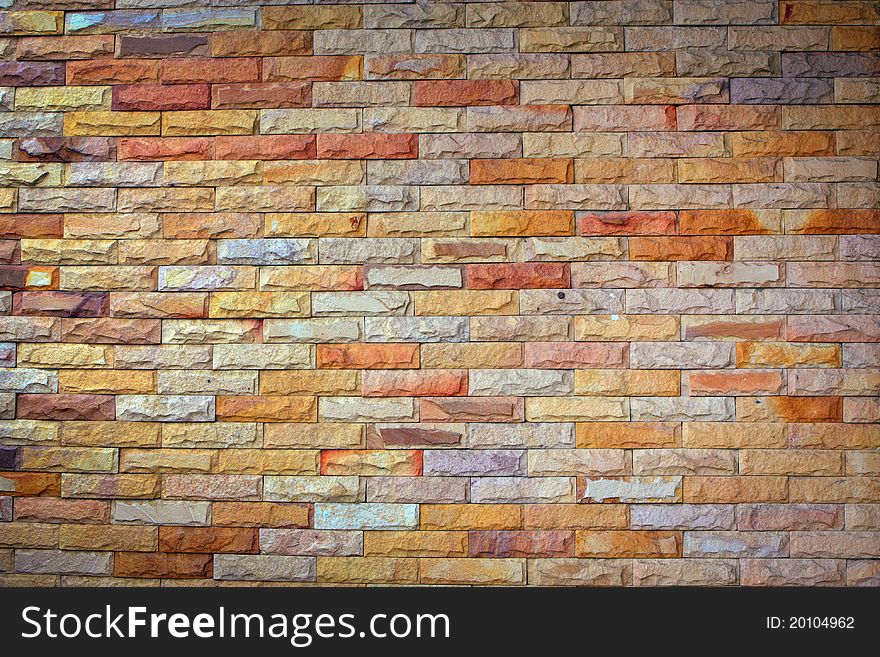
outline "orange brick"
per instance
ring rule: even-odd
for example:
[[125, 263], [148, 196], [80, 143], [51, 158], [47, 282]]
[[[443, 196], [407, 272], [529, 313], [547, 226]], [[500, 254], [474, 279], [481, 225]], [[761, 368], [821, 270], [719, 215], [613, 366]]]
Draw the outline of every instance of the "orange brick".
[[551, 159], [530, 158], [526, 159], [494, 160], [471, 160], [470, 167], [470, 184], [535, 184], [568, 183], [573, 182], [573, 161], [568, 159]]
[[322, 368], [363, 369], [378, 369], [419, 368], [419, 344], [361, 344], [317, 345], [317, 367]]
[[216, 414], [218, 421], [237, 422], [282, 422], [286, 421], [301, 422], [316, 421], [316, 401], [314, 397], [298, 396], [218, 396], [216, 400]]
[[576, 531], [576, 556], [588, 558], [668, 558], [681, 556], [681, 532], [671, 531]]
[[570, 286], [570, 278], [569, 265], [560, 263], [512, 263], [508, 264], [483, 264], [467, 265], [465, 269], [466, 277], [466, 287], [470, 289], [516, 289], [539, 288], [566, 288]]
[[634, 260], [668, 261], [713, 260], [733, 260], [733, 239], [721, 237], [714, 238], [704, 237], [634, 237], [629, 240], [630, 258]]

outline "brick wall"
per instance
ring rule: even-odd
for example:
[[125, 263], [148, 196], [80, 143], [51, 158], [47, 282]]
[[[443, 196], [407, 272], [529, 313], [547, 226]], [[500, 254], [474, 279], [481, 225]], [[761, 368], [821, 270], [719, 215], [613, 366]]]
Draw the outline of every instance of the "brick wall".
[[880, 301], [878, 153], [880, 149], [880, 13], [877, 1], [619, 0], [585, 2], [261, 3], [244, 0], [1, 0], [0, 53], [0, 583], [41, 585], [257, 582], [583, 585], [744, 584], [880, 585]]

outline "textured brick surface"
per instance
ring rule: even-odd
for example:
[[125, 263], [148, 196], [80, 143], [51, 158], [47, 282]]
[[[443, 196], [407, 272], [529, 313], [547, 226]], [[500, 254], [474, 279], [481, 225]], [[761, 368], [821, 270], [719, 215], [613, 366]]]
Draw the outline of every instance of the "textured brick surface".
[[0, 11], [0, 539], [3, 585], [40, 583], [550, 585], [880, 585], [880, 13], [868, 0], [601, 0], [581, 2], [185, 0], [95, 2], [7, 0]]

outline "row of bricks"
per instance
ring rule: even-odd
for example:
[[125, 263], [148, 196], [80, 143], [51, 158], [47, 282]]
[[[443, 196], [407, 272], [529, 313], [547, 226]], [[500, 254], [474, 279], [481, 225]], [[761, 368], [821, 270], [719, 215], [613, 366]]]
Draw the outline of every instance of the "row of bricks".
[[[256, 108], [416, 106], [421, 107], [512, 106], [553, 105], [560, 115], [564, 105], [652, 104], [696, 102], [687, 90], [700, 89], [697, 101], [704, 103], [726, 103], [752, 105], [772, 105], [778, 103], [826, 104], [831, 103], [872, 103], [877, 99], [877, 83], [874, 79], [828, 78], [702, 78], [646, 78], [535, 81], [486, 80], [398, 81], [341, 81], [271, 82], [283, 76], [272, 65], [264, 72], [267, 82], [207, 84], [121, 84], [113, 86], [72, 86], [81, 81], [72, 70], [68, 87], [19, 87], [13, 92], [16, 77], [5, 75], [0, 63], [0, 82], [4, 105], [23, 111], [164, 111], [217, 109], [229, 111]], [[299, 62], [294, 62], [299, 75], [308, 75]], [[222, 60], [225, 65], [241, 60]], [[875, 68], [880, 70], [880, 58]]]
[[[561, 448], [520, 450], [470, 449], [413, 450], [407, 449], [378, 450], [254, 449], [243, 446], [222, 450], [58, 447], [0, 446], [0, 467], [21, 471], [38, 471], [53, 467], [63, 456], [70, 459], [69, 472], [169, 473], [287, 475], [367, 476], [366, 502], [466, 502], [469, 477], [537, 477], [588, 476], [584, 498], [597, 502], [615, 498], [625, 501], [677, 499], [682, 476], [699, 475], [873, 476], [880, 472], [877, 452], [803, 449], [745, 449], [739, 450], [654, 448], [628, 451], [596, 448], [580, 449]], [[400, 482], [386, 477], [424, 477], [431, 481]], [[348, 488], [338, 499], [349, 501], [356, 493]], [[636, 476], [618, 483], [616, 492], [614, 480], [632, 475]], [[607, 479], [589, 479], [600, 474]]]
[[[751, 81], [769, 77], [791, 81], [802, 79], [822, 80], [822, 88], [827, 90], [827, 79], [836, 78], [842, 97], [856, 100], [872, 93], [869, 77], [875, 76], [879, 60], [874, 52], [811, 52], [727, 51], [709, 47], [672, 51], [584, 54], [392, 54], [296, 56], [303, 36], [296, 32], [247, 32], [215, 36], [216, 58], [203, 57], [207, 37], [181, 36], [162, 38], [121, 35], [116, 54], [123, 59], [112, 59], [114, 38], [69, 37], [19, 40], [14, 56], [19, 60], [0, 65], [0, 85], [23, 88], [78, 84], [215, 84], [230, 92], [252, 89], [251, 100], [264, 108], [294, 106], [306, 101], [312, 82], [430, 80], [514, 81], [519, 80], [619, 80], [630, 76], [639, 79], [682, 77], [699, 79], [729, 76]], [[220, 92], [234, 103], [245, 102], [248, 96], [238, 93], [238, 99]], [[767, 91], [774, 85], [766, 82], [753, 88]], [[236, 52], [227, 49], [231, 38], [240, 49]], [[267, 91], [283, 92], [273, 99]], [[738, 82], [744, 92], [750, 83]], [[7, 47], [7, 57], [13, 58], [12, 48]], [[790, 94], [794, 83], [788, 82]], [[468, 89], [468, 85], [451, 88]]]
[[[565, 4], [504, 2], [481, 7], [468, 7], [469, 11], [495, 14], [462, 24], [465, 14], [450, 4], [402, 6], [402, 11], [443, 12], [446, 17], [376, 16], [362, 26], [359, 7], [281, 7], [196, 9], [153, 9], [104, 12], [14, 11], [0, 13], [0, 36], [49, 37], [82, 35], [80, 51], [88, 50], [91, 57], [107, 54], [100, 35], [143, 33], [140, 42], [132, 38], [122, 54], [206, 54], [207, 44], [201, 32], [211, 32], [218, 55], [275, 52], [279, 49], [274, 30], [298, 31], [294, 52], [329, 55], [359, 53], [441, 53], [600, 52], [645, 51], [724, 46], [733, 51], [846, 50], [868, 50], [877, 40], [871, 29], [880, 16], [871, 2], [846, 2], [847, 8], [836, 16], [816, 14], [800, 21], [787, 18], [778, 26], [770, 15], [763, 24], [739, 25], [712, 14], [710, 6], [694, 14], [684, 9], [677, 18], [690, 14], [694, 19], [671, 21], [672, 15], [635, 17], [600, 15], [585, 21], [573, 15], [570, 25], [563, 11]], [[393, 4], [379, 3], [363, 8], [371, 12], [395, 12]], [[329, 17], [326, 12], [341, 9], [353, 12], [349, 17]], [[593, 12], [605, 3], [572, 3]], [[192, 32], [196, 40], [175, 42], [174, 36], [186, 36]], [[262, 27], [261, 40], [244, 36]], [[447, 19], [453, 16], [459, 19], [457, 26]], [[812, 3], [816, 7], [835, 3]], [[283, 12], [299, 12], [293, 17]], [[28, 45], [39, 40], [30, 37]], [[150, 38], [162, 45], [150, 44]]]
[[[780, 210], [736, 210], [694, 210], [643, 212], [512, 211], [348, 213], [228, 213], [70, 213], [0, 214], [0, 239], [5, 245], [14, 240], [47, 240], [65, 238], [76, 246], [77, 240], [238, 239], [269, 237], [364, 237], [378, 238], [535, 237], [681, 235], [733, 235], [732, 254], [742, 252], [743, 240], [737, 250], [736, 237], [750, 235], [847, 235], [880, 233], [880, 211], [868, 209]], [[775, 259], [818, 257], [819, 253], [806, 251], [804, 245], [817, 247], [831, 255], [840, 255], [839, 242], [788, 239], [750, 240], [754, 245], [780, 246]], [[623, 242], [600, 240], [572, 240], [583, 249], [575, 257], [615, 259], [624, 253]], [[519, 240], [490, 242], [506, 247], [498, 253], [459, 253], [460, 258], [496, 261], [500, 258], [514, 260], [527, 257], [517, 251]], [[102, 244], [86, 242], [91, 250]], [[552, 251], [540, 255], [551, 259]], [[445, 244], [454, 245], [455, 239], [448, 239]], [[757, 259], [757, 249], [749, 257]], [[570, 242], [555, 240], [561, 246]], [[538, 249], [528, 255], [536, 258]], [[46, 243], [45, 248], [61, 245]], [[59, 252], [57, 263], [64, 262]]]
[[150, 527], [115, 525], [88, 526], [64, 524], [56, 526], [34, 525], [10, 526], [11, 536], [5, 545], [29, 554], [31, 549], [91, 550], [151, 553], [152, 558], [162, 558], [169, 554], [262, 554], [290, 556], [383, 557], [558, 558], [564, 557], [601, 558], [713, 558], [725, 557], [754, 558], [827, 558], [837, 546], [844, 547], [835, 558], [877, 558], [876, 541], [878, 534], [870, 532], [788, 532], [604, 530], [541, 530], [500, 531], [484, 530], [399, 533], [378, 531], [340, 531], [285, 529]]
[[10, 212], [37, 213], [51, 209], [54, 213], [235, 212], [244, 209], [261, 212], [383, 212], [501, 210], [590, 210], [755, 209], [804, 209], [834, 207], [858, 209], [876, 209], [880, 188], [877, 182], [812, 183], [657, 184], [635, 185], [604, 184], [454, 185], [370, 185], [364, 186], [344, 185], [316, 186], [306, 185], [249, 185], [210, 187], [122, 188], [102, 187], [83, 188], [31, 187], [0, 189], [0, 193], [7, 193], [6, 206]]
[[[57, 289], [58, 264], [67, 274], [82, 270], [74, 267], [85, 265], [117, 265], [133, 267], [125, 271], [139, 274], [159, 266], [159, 279], [169, 283], [180, 266], [241, 265], [260, 267], [260, 286], [268, 290], [290, 288], [283, 281], [307, 280], [307, 273], [322, 269], [329, 279], [347, 283], [341, 289], [387, 288], [410, 289], [449, 288], [504, 289], [500, 281], [521, 282], [521, 288], [574, 287], [691, 287], [695, 286], [776, 287], [783, 283], [786, 261], [869, 261], [880, 254], [880, 237], [857, 235], [807, 235], [763, 236], [725, 237], [557, 236], [475, 242], [483, 246], [496, 244], [506, 247], [503, 253], [464, 253], [466, 263], [478, 258], [495, 264], [459, 264], [444, 261], [432, 266], [416, 265], [418, 259], [427, 264], [449, 255], [440, 249], [457, 241], [422, 241], [418, 238], [291, 238], [151, 239], [42, 239], [0, 240], [0, 263], [25, 265], [21, 267], [4, 267], [1, 288], [16, 289], [31, 288]], [[530, 230], [526, 227], [511, 225], [517, 214], [486, 224], [473, 220], [470, 228], [481, 235]], [[276, 233], [296, 232], [296, 226], [277, 218], [265, 219]], [[314, 291], [335, 289], [333, 282], [306, 288]], [[553, 213], [547, 213], [544, 229], [553, 232]], [[505, 264], [503, 258], [530, 262]], [[284, 265], [301, 265], [293, 270]]]
[[[187, 265], [139, 266], [131, 262], [119, 267], [70, 265], [60, 266], [0, 265], [0, 290], [66, 291], [155, 292], [225, 291], [242, 293], [238, 309], [233, 300], [228, 315], [248, 316], [248, 300], [254, 312], [269, 303], [267, 315], [307, 316], [310, 304], [314, 314], [434, 315], [446, 296], [455, 308], [463, 302], [473, 302], [470, 314], [510, 314], [505, 311], [516, 307], [518, 290], [639, 289], [676, 289], [686, 297], [689, 288], [813, 288], [830, 286], [842, 279], [865, 288], [876, 287], [878, 266], [865, 258], [870, 252], [853, 253], [846, 261], [819, 268], [807, 262], [744, 261], [719, 263], [718, 253], [701, 253], [709, 262], [667, 262], [655, 252], [629, 262], [468, 264], [462, 267], [450, 266], [315, 266], [299, 268], [250, 266], [283, 261], [287, 253], [296, 258], [304, 252], [298, 240], [279, 240], [276, 246], [263, 241], [252, 244], [220, 243], [220, 261], [246, 262], [249, 266], [216, 265]], [[14, 313], [29, 307], [27, 301], [41, 298], [37, 292], [23, 297], [20, 292], [13, 300]], [[877, 251], [878, 240], [853, 239], [852, 245]], [[306, 294], [285, 297], [285, 291], [312, 290], [311, 305]], [[730, 295], [716, 294], [724, 305], [715, 311], [724, 313]], [[866, 274], [865, 279], [855, 281], [846, 275], [853, 272]], [[322, 275], [330, 277], [312, 288], [309, 283]], [[637, 305], [626, 309], [638, 313]], [[148, 259], [147, 253], [134, 259]]]
[[[737, 309], [746, 315], [693, 314], [652, 316], [640, 315], [591, 315], [412, 317], [241, 319], [171, 319], [173, 313], [144, 313], [153, 319], [129, 319], [138, 313], [114, 313], [115, 317], [75, 318], [32, 315], [0, 316], [0, 337], [3, 341], [0, 364], [16, 363], [15, 343], [50, 343], [144, 345], [101, 352], [86, 349], [81, 353], [95, 356], [83, 364], [76, 359], [66, 365], [73, 368], [104, 368], [112, 363], [119, 369], [213, 369], [213, 344], [296, 343], [421, 343], [420, 364], [431, 369], [521, 368], [525, 362], [520, 342], [562, 343], [600, 341], [611, 342], [687, 342], [706, 337], [737, 341], [735, 363], [741, 367], [877, 367], [877, 347], [870, 338], [872, 316], [859, 316], [870, 312], [877, 295], [873, 290], [768, 291], [744, 291]], [[61, 366], [35, 344], [31, 345], [20, 365], [56, 368]], [[348, 349], [349, 359], [368, 363], [369, 344]], [[253, 356], [262, 351], [264, 363], [272, 351], [269, 347], [243, 348]], [[809, 336], [827, 341], [823, 347], [799, 344]], [[303, 369], [304, 352], [298, 353], [295, 369]], [[833, 315], [837, 306], [846, 311], [846, 315]], [[204, 311], [206, 295], [191, 295], [201, 300]], [[822, 312], [825, 317], [798, 317]], [[789, 312], [792, 316], [760, 314]], [[230, 368], [252, 368], [244, 363]], [[205, 311], [191, 315], [206, 318]], [[180, 344], [201, 345], [184, 349]], [[379, 360], [371, 365], [386, 367]], [[577, 345], [560, 345], [576, 350]]]
[[184, 395], [360, 395], [364, 397], [541, 395], [546, 396], [671, 396], [783, 395], [824, 396], [838, 394], [853, 396], [873, 396], [880, 385], [880, 369], [795, 369], [786, 371], [771, 369], [685, 371], [641, 369], [625, 370], [496, 370], [430, 369], [402, 372], [388, 370], [342, 371], [253, 372], [245, 371], [137, 370], [97, 371], [73, 369], [57, 371], [31, 368], [34, 363], [23, 362], [16, 368], [0, 369], [0, 392], [65, 394]]
[[[317, 6], [241, 8], [204, 8], [174, 9], [188, 4], [171, 2], [161, 11], [145, 1], [129, 0], [118, 11], [108, 15], [77, 11], [85, 3], [62, 0], [51, 4], [54, 11], [9, 12], [7, 26], [43, 32], [67, 10], [64, 23], [69, 32], [101, 33], [104, 28], [144, 27], [172, 31], [198, 31], [208, 26], [218, 29], [244, 29], [260, 23], [267, 29], [312, 30], [370, 28], [479, 28], [537, 26], [555, 27], [610, 24], [637, 25], [752, 25], [871, 24], [880, 19], [880, 14], [873, 3], [855, 0], [833, 4], [809, 0], [757, 0], [747, 3], [718, 0], [648, 0], [640, 3], [624, 2], [497, 2], [486, 5], [457, 3], [420, 4], [405, 0], [401, 3], [366, 4], [362, 6]], [[111, 9], [112, 3], [104, 0], [86, 3], [88, 9]], [[13, 10], [35, 9], [40, 3], [12, 2]]]
[[[165, 320], [165, 335], [177, 338], [160, 346], [143, 331], [156, 320], [119, 320], [116, 329], [142, 331], [130, 340], [112, 338], [115, 320], [79, 320], [78, 331], [65, 342], [3, 343], [1, 366], [17, 366], [18, 373], [4, 368], [3, 392], [54, 392], [61, 377], [65, 386], [94, 386], [114, 375], [106, 370], [123, 370], [117, 377], [132, 377], [129, 386], [145, 384], [137, 379], [138, 371], [159, 370], [159, 380], [171, 381], [175, 373], [164, 370], [205, 371], [205, 382], [221, 388], [229, 385], [252, 393], [259, 375], [261, 389], [271, 394], [287, 390], [296, 395], [315, 385], [316, 392], [327, 394], [355, 391], [358, 387], [357, 369], [370, 369], [362, 375], [364, 391], [369, 394], [394, 391], [416, 395], [491, 394], [506, 386], [511, 394], [568, 393], [573, 385], [598, 392], [618, 387], [678, 388], [678, 370], [719, 370], [687, 373], [689, 379], [703, 382], [692, 387], [703, 388], [716, 376], [718, 383], [765, 379], [768, 386], [775, 380], [760, 369], [789, 367], [789, 376], [789, 387], [800, 392], [815, 392], [825, 386], [836, 386], [846, 392], [871, 385], [879, 349], [877, 343], [877, 316], [866, 316], [861, 333], [854, 317], [837, 325], [840, 332], [833, 340], [848, 342], [843, 348], [807, 333], [796, 333], [799, 318], [807, 328], [819, 326], [829, 318], [788, 317], [788, 330], [795, 340], [820, 344], [794, 344], [754, 341], [619, 341], [477, 342], [395, 342], [320, 344], [273, 344], [254, 341], [257, 320], [220, 320], [214, 325], [226, 334], [212, 335], [210, 320]], [[102, 344], [79, 343], [89, 338], [93, 326]], [[750, 371], [725, 371], [736, 366]], [[778, 376], [774, 388], [785, 382]]]
[[[870, 424], [794, 423], [617, 422], [507, 424], [503, 423], [449, 423], [415, 426], [404, 423], [333, 423], [321, 426], [307, 423], [187, 423], [56, 421], [0, 420], [0, 440], [11, 449], [18, 445], [81, 447], [153, 448], [191, 448], [207, 450], [209, 469], [216, 460], [209, 449], [241, 448], [294, 449], [406, 449], [418, 448], [525, 449], [670, 449], [683, 448], [687, 450], [739, 449], [858, 450], [876, 448], [880, 438], [880, 429]], [[100, 496], [102, 487], [90, 485], [63, 489], [66, 496]], [[109, 481], [122, 485], [126, 477], [107, 479], [107, 489], [117, 490]], [[64, 478], [67, 485], [90, 478]], [[138, 496], [128, 489], [126, 496]], [[133, 476], [132, 484], [141, 479]]]
[[[204, 162], [126, 163], [109, 162], [60, 164], [16, 162], [0, 165], [0, 185], [28, 187], [189, 187], [292, 184], [315, 186], [510, 185], [539, 185], [590, 184], [603, 159], [576, 159], [539, 157], [503, 160], [486, 159], [392, 162], [385, 160], [363, 164], [349, 158], [363, 155], [359, 152], [340, 151], [333, 146], [334, 135], [317, 137], [320, 158], [341, 158], [343, 162], [315, 160], [262, 162], [257, 160], [217, 160]], [[655, 184], [841, 183], [877, 182], [879, 162], [873, 158], [766, 158], [744, 159], [725, 157], [688, 157], [677, 161], [643, 159], [636, 153], [641, 165], [653, 168], [657, 175]], [[396, 158], [396, 153], [375, 152], [375, 132], [350, 136], [342, 135], [342, 139], [369, 137], [368, 158]], [[699, 136], [705, 133], [667, 133], [671, 135]], [[811, 203], [809, 194], [804, 193], [803, 203]], [[379, 135], [388, 145], [390, 135]], [[631, 135], [629, 151], [635, 145]], [[734, 198], [738, 206], [745, 201]], [[416, 143], [406, 135], [408, 143]]]
[[[0, 112], [0, 136], [7, 138], [55, 137], [216, 136], [313, 134], [320, 131], [351, 136], [350, 143], [357, 144], [357, 134], [422, 133], [423, 150], [429, 154], [451, 140], [443, 133], [475, 132], [457, 150], [495, 142], [494, 149], [507, 153], [517, 148], [521, 138], [510, 133], [523, 132], [541, 135], [561, 133], [624, 132], [672, 132], [678, 127], [684, 131], [731, 132], [731, 150], [736, 155], [752, 154], [776, 145], [794, 152], [784, 154], [824, 155], [835, 146], [828, 131], [866, 131], [878, 122], [876, 106], [839, 105], [790, 105], [780, 109], [773, 104], [764, 109], [742, 105], [692, 106], [692, 100], [654, 95], [652, 103], [629, 106], [546, 104], [469, 107], [411, 108], [406, 101], [387, 108], [388, 102], [379, 102], [375, 108], [364, 102], [336, 107], [288, 109], [232, 109], [161, 111], [46, 111]], [[355, 100], [370, 91], [362, 86], [388, 83], [339, 83], [323, 83], [328, 89], [349, 90]], [[844, 148], [859, 148], [847, 140], [854, 135], [838, 134]], [[804, 131], [808, 143], [790, 144]], [[59, 90], [55, 94], [63, 104], [66, 92]], [[668, 105], [676, 102], [683, 106], [676, 109]], [[682, 135], [674, 138], [686, 140], [694, 137]], [[663, 135], [653, 137], [660, 142]]]
[[[36, 11], [30, 16], [36, 24], [66, 10], [74, 29], [84, 31], [97, 25], [125, 26], [125, 21], [141, 15], [152, 18], [162, 15], [175, 18], [183, 24], [200, 20], [212, 24], [228, 20], [238, 29], [257, 10], [268, 29], [327, 29], [427, 27], [443, 28], [496, 27], [531, 25], [553, 27], [610, 23], [642, 25], [674, 25], [727, 24], [737, 25], [870, 24], [880, 19], [877, 8], [870, 2], [856, 0], [834, 3], [811, 0], [754, 0], [748, 3], [717, 0], [649, 0], [642, 2], [498, 2], [486, 5], [457, 2], [426, 5], [403, 0], [399, 3], [364, 4], [360, 6], [332, 6], [262, 7], [258, 9], [209, 8], [199, 7], [185, 11], [172, 9], [187, 3], [167, 2], [165, 12], [160, 12], [146, 0], [128, 0], [120, 9], [130, 10], [107, 17], [91, 13], [73, 12], [85, 3], [88, 9], [109, 9], [113, 5], [107, 0], [96, 0], [86, 3], [68, 0], [51, 3], [56, 11]], [[12, 4], [14, 10], [31, 9], [40, 4], [21, 0]]]
[[[427, 55], [281, 57], [208, 59], [200, 58], [136, 59], [105, 59], [63, 62], [0, 62], [0, 88], [10, 95], [12, 87], [38, 107], [48, 104], [33, 101], [69, 98], [95, 109], [110, 109], [110, 89], [50, 89], [63, 85], [114, 85], [112, 109], [207, 109], [212, 104], [219, 109], [306, 107], [334, 101], [334, 91], [347, 88], [386, 89], [393, 92], [389, 102], [409, 97], [419, 106], [449, 105], [536, 104], [567, 101], [572, 104], [608, 103], [614, 101], [656, 102], [655, 95], [685, 98], [684, 94], [672, 95], [689, 80], [693, 86], [715, 80], [717, 98], [752, 104], [793, 101], [859, 103], [876, 97], [875, 77], [880, 61], [874, 53], [749, 53], [747, 57], [730, 52], [726, 59], [715, 50], [685, 50], [677, 53], [633, 53], [610, 55]], [[186, 93], [177, 103], [165, 92], [177, 88]], [[712, 93], [689, 102], [710, 102]], [[429, 92], [440, 93], [444, 97], [432, 99]], [[338, 82], [368, 82], [341, 86]], [[682, 82], [673, 83], [676, 70]], [[756, 115], [769, 114], [761, 110], [752, 110]], [[733, 76], [727, 83], [722, 75]]]
[[[762, 503], [704, 504], [545, 504], [421, 504], [419, 508], [422, 531], [525, 530], [642, 530], [807, 531], [826, 530], [877, 531], [879, 505], [840, 495], [833, 503], [802, 502], [797, 504]], [[109, 501], [87, 499], [59, 498], [57, 490], [45, 490], [47, 496], [1, 498], [4, 527], [19, 529], [18, 544], [33, 547], [57, 547], [57, 523], [106, 524], [112, 520], [114, 527], [141, 525], [247, 527], [299, 529], [313, 527], [315, 515], [314, 504], [294, 502], [269, 502], [158, 500], [132, 485], [137, 478], [150, 480], [151, 475], [87, 475], [65, 474], [64, 493], [86, 497], [94, 479], [128, 481], [125, 488], [139, 491], [140, 498]], [[327, 509], [340, 512], [361, 506], [342, 503], [324, 503]], [[27, 538], [35, 533], [49, 538], [34, 542]], [[831, 481], [843, 492], [840, 479]], [[381, 508], [389, 505], [372, 503], [370, 508]], [[829, 479], [819, 479], [814, 483], [821, 484]], [[804, 485], [808, 479], [797, 479]]]
[[[785, 586], [876, 586], [880, 578], [877, 560], [800, 558], [732, 559], [693, 558], [681, 559], [599, 559], [566, 557], [529, 559], [338, 557], [306, 557], [263, 555], [197, 555], [182, 553], [128, 553], [91, 552], [18, 550], [15, 559], [18, 574], [0, 574], [2, 586], [182, 586], [270, 584], [274, 582], [289, 586], [302, 582], [319, 582], [322, 586], [384, 584], [438, 585], [635, 586]], [[11, 552], [6, 556], [8, 573], [14, 570]]]
[[[536, 338], [547, 332], [560, 341], [558, 319], [530, 319], [536, 315], [574, 315], [577, 336], [606, 335], [613, 339], [654, 340], [675, 337], [677, 326], [672, 316], [681, 314], [685, 340], [700, 337], [738, 337], [743, 340], [770, 340], [787, 335], [796, 341], [872, 342], [875, 328], [877, 268], [865, 263], [829, 263], [826, 267], [797, 263], [805, 281], [802, 288], [756, 290], [651, 288], [643, 289], [580, 289], [385, 291], [312, 292], [311, 306], [315, 319], [280, 319], [306, 315], [303, 293], [287, 295], [277, 290], [300, 290], [307, 285], [290, 284], [262, 292], [150, 292], [141, 287], [141, 292], [77, 292], [33, 291], [0, 293], [3, 311], [21, 317], [136, 318], [185, 319], [266, 317], [267, 342], [353, 342], [363, 335], [364, 322], [370, 322], [370, 341], [466, 341], [462, 316], [511, 316], [521, 312], [524, 317], [511, 320], [479, 320], [486, 327], [487, 340], [521, 340], [519, 326], [547, 326]], [[216, 319], [214, 324], [203, 324], [203, 329], [220, 328], [217, 341], [253, 342], [257, 324], [229, 319]], [[13, 339], [46, 341], [51, 320], [3, 318], [3, 323], [23, 332]], [[700, 326], [717, 320], [703, 316], [758, 315], [786, 312], [793, 309], [792, 317], [734, 317], [732, 327], [711, 326], [701, 335]], [[831, 315], [836, 294], [846, 314], [806, 318], [797, 316], [818, 310]], [[601, 331], [602, 314], [631, 313], [624, 320]], [[668, 315], [661, 319], [642, 318], [640, 314]], [[191, 334], [199, 335], [198, 321], [189, 326]], [[843, 292], [826, 289], [842, 281]], [[71, 268], [85, 275], [97, 268]], [[413, 313], [413, 299], [421, 310]], [[432, 339], [432, 331], [439, 330], [439, 338]], [[184, 268], [183, 273], [193, 276], [192, 270]], [[111, 334], [113, 322], [105, 321]], [[795, 267], [789, 262], [789, 276]], [[794, 330], [784, 328], [790, 322]]]
[[125, 395], [99, 394], [0, 394], [0, 419], [111, 421], [115, 419], [152, 422], [493, 422], [684, 421], [730, 422], [878, 422], [880, 404], [876, 397], [825, 395], [770, 395], [733, 397], [728, 389], [713, 396], [622, 397], [618, 396], [552, 396], [398, 397], [378, 398], [349, 396], [273, 395]]
[[[731, 505], [665, 504], [524, 504], [421, 504], [421, 525], [425, 530], [442, 531], [447, 524], [452, 531], [494, 530], [617, 530], [629, 528], [636, 530], [812, 531], [825, 530], [877, 531], [880, 505], [840, 499], [836, 503], [818, 504], [739, 503]], [[116, 527], [141, 525], [283, 528], [292, 529], [312, 528], [315, 505], [301, 502], [260, 502], [160, 500], [146, 493], [152, 487], [158, 493], [158, 477], [151, 475], [94, 475], [64, 474], [63, 499], [52, 489], [42, 496], [0, 497], [3, 522], [15, 522], [4, 527], [18, 529], [17, 546], [22, 547], [57, 547], [57, 523], [112, 524]], [[95, 481], [122, 481], [126, 492], [138, 492], [137, 498], [112, 501], [79, 498], [96, 497], [88, 492]], [[48, 538], [33, 542], [33, 532]], [[138, 479], [144, 482], [138, 489], [134, 484]], [[210, 529], [202, 529], [200, 533], [209, 534]], [[38, 528], [27, 523], [42, 523]], [[383, 480], [373, 478], [371, 484]]]

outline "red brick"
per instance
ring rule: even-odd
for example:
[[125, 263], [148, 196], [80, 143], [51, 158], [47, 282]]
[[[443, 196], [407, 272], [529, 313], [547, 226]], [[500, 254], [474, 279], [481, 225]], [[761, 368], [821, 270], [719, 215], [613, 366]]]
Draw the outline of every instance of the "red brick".
[[118, 577], [165, 578], [210, 578], [213, 574], [213, 556], [209, 554], [187, 554], [158, 552], [154, 553], [142, 552], [117, 552], [114, 557], [114, 574]]
[[190, 85], [181, 84], [177, 85], [118, 85], [113, 87], [112, 98], [112, 110], [148, 110], [152, 111], [173, 110], [185, 110], [206, 109], [210, 107], [210, 87], [206, 84], [196, 84]]
[[0, 214], [0, 238], [26, 239], [59, 238], [63, 236], [63, 214]]
[[226, 553], [255, 554], [259, 553], [259, 545], [258, 530], [254, 528], [183, 527], [159, 527], [159, 552], [197, 553]]
[[21, 521], [58, 523], [62, 522], [79, 523], [94, 523], [105, 524], [110, 522], [110, 501], [67, 499], [56, 497], [41, 496], [20, 499], [14, 504], [15, 519]]
[[439, 398], [420, 398], [419, 403], [419, 417], [421, 422], [522, 422], [524, 418], [524, 405], [523, 398], [509, 397], [443, 397]]
[[137, 137], [120, 139], [118, 146], [118, 160], [148, 161], [205, 160], [212, 159], [213, 151], [213, 144], [211, 139], [206, 137]]
[[688, 381], [691, 395], [734, 395], [778, 394], [783, 391], [785, 383], [782, 371], [765, 371], [699, 372], [694, 371], [690, 373]]
[[570, 284], [569, 264], [565, 263], [501, 263], [499, 264], [480, 264], [466, 265], [465, 269], [466, 277], [466, 287], [470, 289], [523, 289], [546, 288], [568, 288]]
[[508, 80], [440, 80], [436, 81], [418, 81], [414, 83], [413, 92], [414, 106], [445, 106], [514, 105], [518, 103], [518, 87], [516, 82]]
[[733, 254], [733, 238], [721, 237], [714, 238], [706, 237], [634, 237], [629, 240], [630, 260], [669, 261], [714, 260], [732, 260]]
[[51, 316], [68, 317], [100, 317], [109, 315], [109, 294], [105, 293], [71, 292], [63, 292], [48, 291], [44, 292], [26, 292], [16, 293], [13, 297], [13, 315], [22, 315]]
[[374, 369], [419, 368], [419, 344], [395, 343], [397, 344], [353, 344], [331, 345], [317, 345], [317, 368], [352, 369]]
[[603, 368], [624, 367], [627, 363], [627, 343], [574, 342], [570, 343], [562, 342], [526, 342], [524, 346], [525, 368], [553, 368], [560, 369], [583, 368]]
[[158, 75], [162, 83], [183, 83], [187, 84], [212, 83], [257, 82], [260, 78], [260, 60], [256, 58], [171, 58], [162, 60]]
[[311, 107], [311, 84], [298, 82], [288, 83], [258, 83], [214, 84], [212, 90], [213, 105], [214, 109], [247, 109], [280, 108]]
[[115, 397], [110, 395], [64, 394], [18, 394], [17, 399], [17, 417], [21, 419], [47, 420], [106, 421], [111, 421], [115, 419]]
[[577, 234], [582, 235], [676, 235], [676, 213], [671, 211], [644, 212], [589, 212], [577, 214]]
[[320, 134], [317, 138], [317, 153], [319, 159], [412, 159], [418, 157], [418, 135], [412, 134], [362, 133], [364, 134]]
[[216, 137], [214, 147], [216, 160], [273, 160], [316, 159], [316, 137], [312, 135], [260, 135], [258, 136], [242, 136]]

